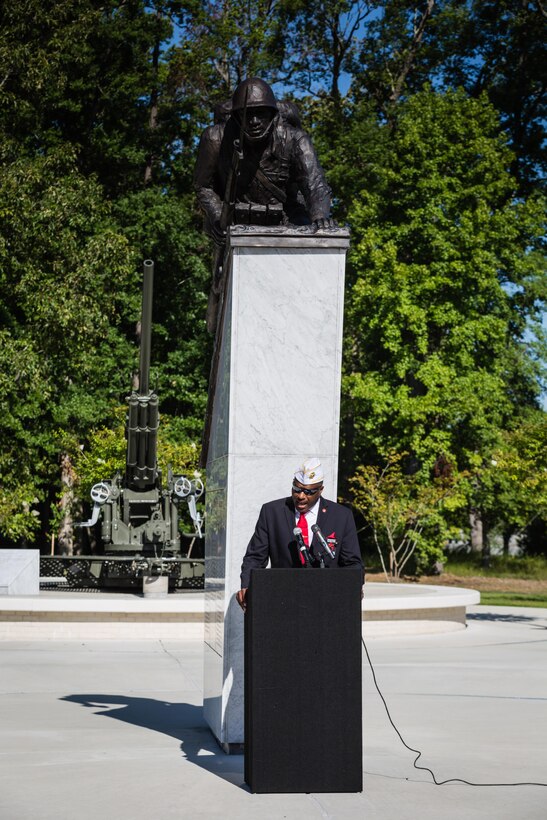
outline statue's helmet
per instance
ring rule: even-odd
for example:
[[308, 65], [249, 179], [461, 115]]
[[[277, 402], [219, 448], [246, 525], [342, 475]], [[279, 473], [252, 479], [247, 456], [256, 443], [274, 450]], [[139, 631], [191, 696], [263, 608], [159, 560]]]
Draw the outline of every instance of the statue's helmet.
[[277, 102], [272, 89], [266, 82], [259, 78], [248, 78], [240, 83], [237, 87], [232, 98], [232, 110], [235, 111], [243, 110], [247, 98], [247, 108], [260, 107], [266, 107], [271, 108], [277, 111]]
[[[232, 97], [232, 111], [240, 121], [246, 107], [246, 120], [248, 127], [245, 128], [245, 135], [248, 140], [255, 141], [263, 139], [269, 132], [272, 126], [274, 118], [278, 111], [277, 101], [271, 87], [264, 81], [258, 78], [248, 78], [238, 85]], [[250, 122], [253, 118], [252, 109], [261, 109], [265, 112], [261, 126], [251, 127]]]

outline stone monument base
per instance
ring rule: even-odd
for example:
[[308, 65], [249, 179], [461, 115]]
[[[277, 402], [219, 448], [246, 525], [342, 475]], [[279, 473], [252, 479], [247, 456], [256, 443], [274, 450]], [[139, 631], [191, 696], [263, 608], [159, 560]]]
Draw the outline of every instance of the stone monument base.
[[39, 595], [39, 550], [13, 549], [1, 549], [0, 554], [0, 595]]
[[318, 456], [325, 472], [325, 497], [336, 500], [337, 481], [345, 255], [350, 242], [347, 229], [315, 232], [308, 228], [296, 229], [235, 226], [229, 233], [229, 262], [221, 325], [217, 342], [219, 356], [214, 393], [207, 463], [207, 508], [205, 550], [206, 597], [204, 715], [224, 751], [240, 751], [243, 740], [243, 614], [233, 596], [239, 588], [241, 563], [263, 502], [290, 495], [293, 473], [306, 457]]

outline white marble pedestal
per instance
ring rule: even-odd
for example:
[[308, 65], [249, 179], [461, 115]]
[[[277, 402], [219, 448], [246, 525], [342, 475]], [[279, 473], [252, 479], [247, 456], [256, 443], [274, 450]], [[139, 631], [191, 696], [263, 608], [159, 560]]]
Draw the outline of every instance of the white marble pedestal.
[[0, 549], [0, 595], [39, 595], [39, 580], [40, 558], [39, 550], [23, 549]]
[[240, 587], [241, 562], [263, 502], [289, 495], [293, 472], [306, 457], [319, 456], [325, 471], [325, 496], [336, 499], [345, 255], [350, 242], [347, 229], [312, 234], [308, 229], [242, 228], [232, 228], [229, 239], [231, 260], [208, 453], [205, 554], [205, 655], [204, 716], [221, 746], [228, 752], [243, 750], [243, 614], [233, 596]]

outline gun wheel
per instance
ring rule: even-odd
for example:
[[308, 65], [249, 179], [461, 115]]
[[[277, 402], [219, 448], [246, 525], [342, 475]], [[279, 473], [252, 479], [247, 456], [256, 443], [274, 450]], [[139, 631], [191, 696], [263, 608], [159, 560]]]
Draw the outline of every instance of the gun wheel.
[[179, 497], [183, 498], [187, 497], [190, 493], [192, 489], [192, 485], [188, 478], [181, 476], [176, 479], [173, 489], [175, 494]]
[[94, 503], [103, 505], [108, 499], [110, 494], [110, 490], [109, 486], [105, 483], [101, 482], [93, 486], [90, 493], [92, 499]]

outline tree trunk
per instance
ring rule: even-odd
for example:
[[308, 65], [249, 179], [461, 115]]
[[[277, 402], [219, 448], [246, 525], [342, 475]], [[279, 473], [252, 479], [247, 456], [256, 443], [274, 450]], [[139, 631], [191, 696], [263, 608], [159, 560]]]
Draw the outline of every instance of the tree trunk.
[[476, 508], [471, 508], [469, 515], [470, 525], [470, 537], [471, 549], [473, 553], [480, 554], [483, 552], [483, 524], [481, 511]]
[[74, 551], [74, 531], [72, 510], [74, 501], [74, 481], [75, 475], [69, 454], [64, 453], [61, 458], [61, 476], [62, 494], [59, 504], [62, 514], [58, 537], [59, 550], [61, 555], [73, 555]]
[[[154, 45], [152, 56], [153, 78], [153, 87], [151, 91], [150, 99], [149, 128], [150, 134], [153, 134], [157, 127], [159, 101], [158, 74], [160, 50], [160, 34], [158, 33]], [[144, 176], [145, 185], [149, 184], [152, 180], [154, 160], [155, 159], [153, 151], [146, 157], [146, 164]], [[162, 16], [158, 9], [156, 12], [156, 19], [160, 24]]]
[[486, 569], [490, 568], [490, 560], [491, 556], [489, 532], [487, 527], [483, 519], [482, 524], [482, 536], [483, 540], [482, 549], [482, 566]]
[[503, 554], [506, 558], [510, 553], [510, 549], [511, 541], [516, 532], [519, 531], [515, 527], [509, 526], [503, 530]]
[[403, 62], [400, 72], [392, 87], [392, 91], [390, 98], [390, 103], [397, 103], [402, 93], [403, 87], [407, 77], [412, 67], [422, 40], [426, 25], [433, 11], [435, 0], [427, 0], [427, 4], [420, 18], [415, 22], [412, 39]]

